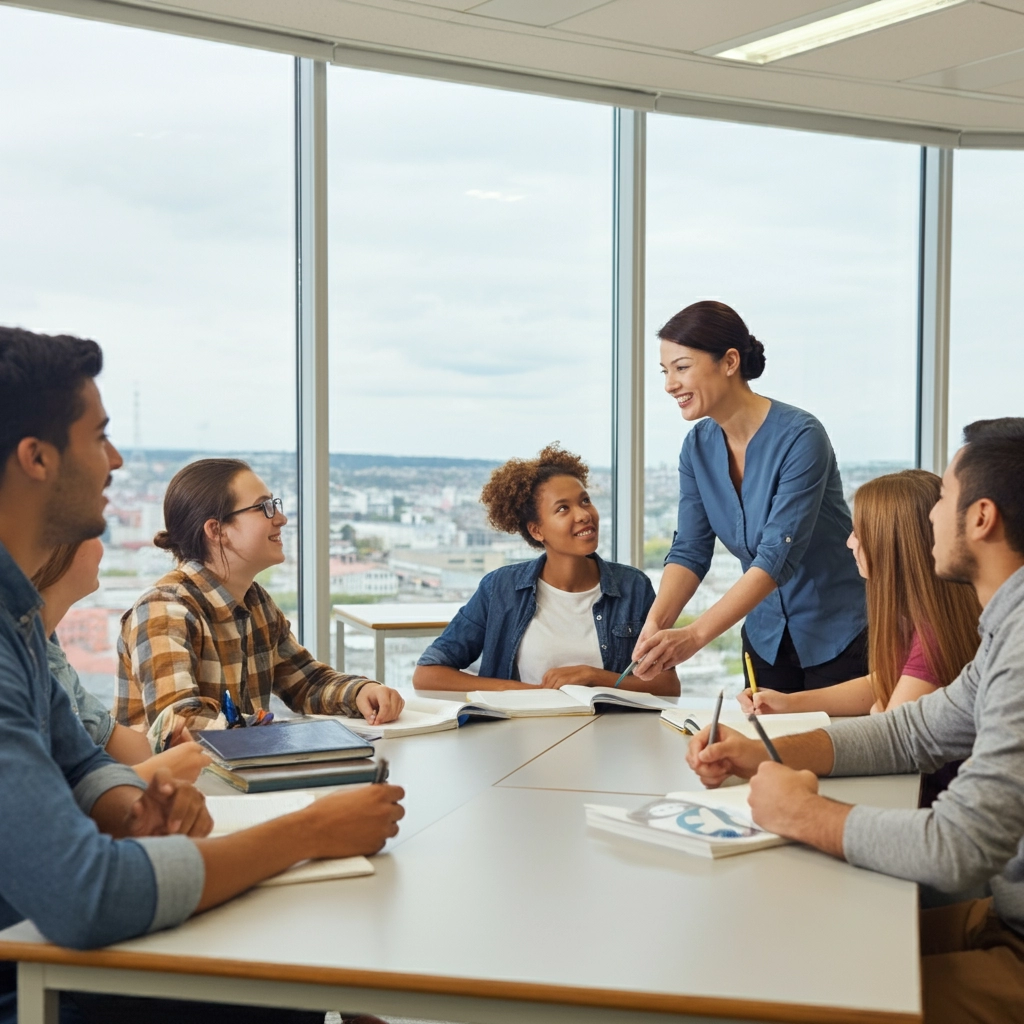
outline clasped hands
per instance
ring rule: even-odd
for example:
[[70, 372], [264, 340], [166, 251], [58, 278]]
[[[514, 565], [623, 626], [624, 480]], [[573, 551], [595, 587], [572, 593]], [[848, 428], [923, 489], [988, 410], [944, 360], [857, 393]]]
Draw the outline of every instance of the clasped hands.
[[144, 792], [127, 807], [120, 833], [123, 837], [136, 838], [147, 836], [162, 836], [178, 834], [199, 838], [206, 837], [214, 826], [203, 795], [190, 783], [175, 778], [165, 769], [157, 769]]

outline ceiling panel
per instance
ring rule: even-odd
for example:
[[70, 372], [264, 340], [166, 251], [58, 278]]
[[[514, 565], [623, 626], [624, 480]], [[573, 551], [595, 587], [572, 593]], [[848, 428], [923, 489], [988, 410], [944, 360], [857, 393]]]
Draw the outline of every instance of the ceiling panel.
[[406, 2], [412, 4], [425, 8], [433, 7], [445, 10], [453, 10], [464, 11], [469, 9], [478, 4], [481, 0], [406, 0]]
[[486, 0], [482, 3], [478, 0], [476, 4], [468, 9], [470, 14], [492, 18], [539, 26], [548, 26], [605, 4], [609, 0]]
[[869, 33], [795, 57], [776, 62], [771, 66], [886, 81], [901, 81], [1024, 47], [1024, 15], [983, 4], [965, 4]]
[[[759, 67], [679, 53], [665, 45], [682, 11], [689, 48], [736, 38], [751, 29], [750, 12], [765, 18], [767, 28], [822, 8], [817, 0], [616, 0], [569, 20], [575, 25], [601, 17], [627, 15], [618, 37], [510, 22], [464, 12], [486, 0], [345, 0], [125, 0], [108, 6], [111, 20], [181, 32], [224, 41], [238, 25], [238, 42], [261, 46], [246, 30], [259, 27], [276, 33], [268, 48], [280, 48], [282, 35], [334, 42], [339, 64], [485, 83], [607, 102], [609, 97], [586, 93], [589, 86], [644, 92], [641, 107], [659, 96], [664, 108], [679, 113], [839, 131], [908, 139], [936, 144], [936, 133], [965, 131], [1024, 134], [1024, 73], [1008, 50], [1024, 50], [1024, 16], [996, 8], [997, 2], [1024, 6], [1024, 0], [994, 0], [968, 8], [984, 20], [959, 21], [952, 11], [831, 47], [806, 59], [827, 57], [819, 70], [792, 67], [799, 59]], [[922, 75], [960, 64], [974, 85], [961, 91], [890, 81], [894, 63], [905, 76], [908, 63]], [[0, 0], [51, 11], [65, 7], [70, 0]], [[170, 13], [199, 16], [195, 22], [166, 23]], [[521, 82], [501, 76], [508, 71], [538, 76]], [[828, 120], [836, 115], [867, 120], [858, 123]], [[848, 46], [858, 47], [850, 74]]]
[[560, 30], [669, 49], [692, 51], [758, 31], [834, 6], [834, 0], [717, 0], [614, 0], [601, 7], [557, 24]]
[[991, 92], [1003, 95], [1024, 98], [1024, 77], [1017, 81], [1003, 84], [990, 90]]
[[971, 91], [983, 91], [1024, 77], [1024, 49], [998, 56], [921, 76], [910, 80], [914, 83], [944, 88]]

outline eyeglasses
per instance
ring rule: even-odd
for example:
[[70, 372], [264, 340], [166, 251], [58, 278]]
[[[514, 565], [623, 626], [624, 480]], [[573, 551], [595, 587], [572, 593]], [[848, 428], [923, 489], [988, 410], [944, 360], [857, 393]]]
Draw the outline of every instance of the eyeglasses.
[[283, 514], [283, 500], [280, 498], [269, 498], [263, 501], [247, 507], [233, 511], [224, 516], [223, 522], [236, 515], [246, 511], [257, 510], [261, 510], [267, 519], [273, 519], [276, 514]]

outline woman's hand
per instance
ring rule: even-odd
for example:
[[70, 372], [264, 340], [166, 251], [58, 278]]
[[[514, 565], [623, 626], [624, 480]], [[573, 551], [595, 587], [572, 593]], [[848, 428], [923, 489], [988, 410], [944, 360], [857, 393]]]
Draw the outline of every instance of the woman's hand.
[[576, 666], [564, 666], [551, 669], [545, 673], [541, 684], [541, 688], [560, 688], [566, 685], [601, 685], [594, 682], [594, 678], [596, 670], [589, 666], [578, 665]]
[[399, 692], [382, 684], [374, 682], [363, 686], [356, 695], [356, 706], [366, 721], [372, 724], [382, 724], [397, 719], [405, 705], [404, 699]]
[[662, 627], [654, 619], [648, 618], [643, 626], [633, 650], [631, 657], [631, 661], [639, 662], [641, 649], [646, 649], [645, 645], [647, 641], [660, 631]]
[[663, 671], [688, 660], [704, 646], [691, 625], [677, 629], [665, 629], [657, 631], [647, 638], [639, 641], [634, 650], [634, 659], [639, 662], [633, 674], [641, 680], [649, 681]]
[[200, 744], [194, 741], [181, 743], [134, 766], [137, 773], [145, 781], [150, 782], [159, 769], [164, 769], [175, 778], [188, 782], [194, 782], [205, 767], [211, 763], [212, 758]]
[[793, 695], [759, 687], [756, 695], [748, 688], [736, 697], [744, 714], [756, 713], [763, 714], [792, 713], [798, 709], [793, 707]]

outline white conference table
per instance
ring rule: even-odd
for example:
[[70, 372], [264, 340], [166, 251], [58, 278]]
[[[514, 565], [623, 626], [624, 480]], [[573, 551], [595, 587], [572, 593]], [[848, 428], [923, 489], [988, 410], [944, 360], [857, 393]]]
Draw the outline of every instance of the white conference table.
[[462, 606], [461, 602], [433, 603], [409, 603], [341, 604], [332, 606], [332, 618], [336, 621], [335, 666], [340, 673], [345, 671], [345, 627], [370, 634], [374, 641], [375, 663], [374, 680], [385, 683], [385, 642], [388, 637], [435, 637], [441, 634]]
[[[787, 846], [713, 862], [586, 829], [584, 802], [637, 806], [644, 799], [697, 784], [683, 761], [686, 739], [661, 725], [655, 714], [622, 712], [589, 717], [531, 719], [473, 724], [451, 732], [379, 742], [378, 751], [391, 760], [393, 780], [406, 786], [408, 815], [371, 877], [256, 890], [175, 929], [92, 952], [77, 953], [49, 945], [27, 922], [0, 932], [0, 958], [19, 960], [20, 1024], [53, 1024], [57, 990], [72, 989], [362, 1012], [479, 1024], [646, 1024], [721, 1020], [908, 1024], [921, 1021], [916, 885], [857, 869], [806, 848]], [[838, 799], [901, 807], [916, 806], [917, 776], [824, 780], [822, 790]]]

